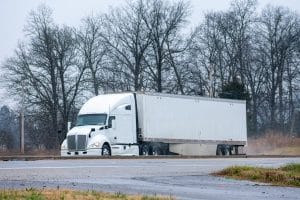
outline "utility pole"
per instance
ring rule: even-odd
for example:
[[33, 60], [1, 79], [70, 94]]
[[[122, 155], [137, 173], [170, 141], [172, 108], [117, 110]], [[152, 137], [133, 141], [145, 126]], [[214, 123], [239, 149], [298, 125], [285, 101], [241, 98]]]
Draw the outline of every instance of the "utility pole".
[[22, 100], [21, 105], [22, 103], [21, 107], [20, 120], [21, 121], [20, 126], [21, 126], [20, 129], [20, 150], [21, 154], [24, 154], [24, 137], [25, 139], [24, 132], [24, 88], [23, 79], [21, 80], [22, 82], [21, 81], [22, 89]]
[[23, 109], [20, 114], [20, 119], [21, 121], [20, 126], [21, 124], [20, 133], [20, 150], [21, 154], [24, 154], [24, 114]]
[[214, 65], [210, 64], [209, 75], [209, 97], [211, 97], [212, 99], [213, 95], [213, 72], [214, 74], [213, 70], [213, 66]]

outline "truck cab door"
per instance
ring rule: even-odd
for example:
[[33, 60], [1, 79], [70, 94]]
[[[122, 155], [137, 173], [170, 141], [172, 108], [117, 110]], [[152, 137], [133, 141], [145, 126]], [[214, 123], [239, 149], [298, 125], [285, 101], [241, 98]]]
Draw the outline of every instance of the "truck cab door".
[[116, 117], [115, 115], [111, 115], [110, 117], [109, 115], [108, 124], [107, 137], [109, 138], [111, 143], [113, 144], [117, 143], [116, 127]]
[[109, 130], [108, 133], [109, 137], [114, 144], [131, 144], [136, 143], [135, 118], [135, 116], [131, 105], [123, 105], [118, 108], [113, 112], [110, 115], [108, 122], [108, 126]]

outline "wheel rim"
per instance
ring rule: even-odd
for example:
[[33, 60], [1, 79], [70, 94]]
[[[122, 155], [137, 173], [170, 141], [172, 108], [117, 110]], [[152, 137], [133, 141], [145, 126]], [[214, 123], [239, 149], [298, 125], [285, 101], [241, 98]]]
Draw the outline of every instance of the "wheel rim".
[[102, 155], [105, 156], [110, 156], [110, 151], [107, 146], [104, 146], [102, 151]]
[[160, 150], [156, 148], [154, 148], [152, 152], [152, 155], [156, 156], [160, 155]]
[[147, 146], [143, 146], [142, 151], [142, 155], [147, 156], [149, 155], [149, 151]]
[[225, 156], [229, 156], [230, 154], [230, 152], [228, 148], [226, 148], [225, 151]]
[[221, 156], [223, 153], [222, 154], [222, 149], [218, 147], [217, 151], [217, 155]]

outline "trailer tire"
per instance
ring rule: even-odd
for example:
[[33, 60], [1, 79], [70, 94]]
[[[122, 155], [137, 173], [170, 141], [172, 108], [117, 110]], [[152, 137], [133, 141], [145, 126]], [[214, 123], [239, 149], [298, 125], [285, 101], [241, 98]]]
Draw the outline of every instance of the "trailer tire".
[[226, 147], [224, 149], [224, 156], [230, 156], [230, 146]]
[[153, 146], [152, 149], [152, 155], [156, 156], [161, 155], [162, 155], [162, 151], [160, 147], [156, 146]]
[[223, 156], [223, 150], [222, 146], [218, 145], [217, 148], [216, 155], [219, 156]]
[[239, 154], [238, 146], [235, 145], [234, 148], [234, 154], [237, 155]]
[[108, 144], [104, 144], [102, 147], [102, 156], [107, 156], [105, 157], [111, 156], [111, 150]]
[[140, 154], [144, 156], [149, 156], [150, 154], [150, 149], [149, 145], [145, 144], [143, 144], [141, 148], [141, 150]]

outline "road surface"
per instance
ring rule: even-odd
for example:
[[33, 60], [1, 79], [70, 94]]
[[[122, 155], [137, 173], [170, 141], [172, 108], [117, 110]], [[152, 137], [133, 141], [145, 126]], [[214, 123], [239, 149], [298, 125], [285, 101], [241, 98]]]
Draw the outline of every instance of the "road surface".
[[142, 194], [151, 195], [160, 194], [174, 197], [177, 199], [212, 199], [217, 200], [232, 199], [270, 199], [274, 200], [279, 199], [300, 199], [300, 188], [284, 187], [277, 187], [264, 184], [247, 181], [239, 181], [211, 176], [210, 173], [232, 165], [245, 165], [269, 167], [277, 167], [289, 163], [300, 163], [300, 157], [298, 158], [221, 158], [199, 159], [122, 159], [60, 160], [18, 161], [0, 161], [0, 188], [53, 188], [83, 190], [92, 190], [110, 192], [118, 192], [132, 194]]

